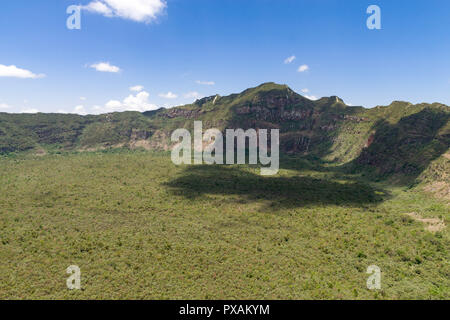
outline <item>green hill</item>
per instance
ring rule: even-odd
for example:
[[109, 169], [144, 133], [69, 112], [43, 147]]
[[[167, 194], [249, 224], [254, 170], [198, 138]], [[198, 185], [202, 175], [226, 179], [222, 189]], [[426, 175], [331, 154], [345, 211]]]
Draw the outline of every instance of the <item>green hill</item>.
[[192, 129], [194, 120], [203, 120], [203, 128], [218, 128], [222, 130], [229, 128], [276, 128], [280, 129], [280, 146], [283, 153], [320, 160], [335, 165], [342, 165], [349, 170], [368, 173], [383, 177], [399, 175], [416, 178], [436, 159], [450, 148], [450, 108], [439, 103], [414, 105], [406, 102], [394, 102], [388, 106], [367, 109], [360, 107], [347, 106], [339, 97], [325, 97], [315, 101], [310, 100], [296, 93], [287, 86], [273, 83], [265, 83], [257, 87], [224, 97], [217, 95], [198, 100], [192, 104], [142, 113], [128, 112], [86, 116], [55, 114], [0, 114], [0, 153], [6, 153], [37, 150], [43, 152], [51, 150], [68, 151], [87, 151], [112, 148], [137, 148], [169, 150], [171, 146], [170, 137], [172, 131], [178, 128]]

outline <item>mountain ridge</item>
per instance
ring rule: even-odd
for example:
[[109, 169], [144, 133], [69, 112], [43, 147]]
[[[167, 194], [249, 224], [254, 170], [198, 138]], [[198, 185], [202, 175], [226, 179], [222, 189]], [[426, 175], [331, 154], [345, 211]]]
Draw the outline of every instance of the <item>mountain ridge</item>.
[[89, 151], [116, 148], [171, 150], [170, 136], [172, 131], [179, 128], [193, 129], [193, 120], [203, 121], [203, 129], [216, 128], [223, 131], [228, 128], [280, 129], [280, 148], [282, 153], [298, 156], [306, 156], [349, 167], [353, 170], [366, 170], [384, 176], [399, 174], [417, 177], [434, 161], [447, 152], [450, 147], [450, 107], [440, 103], [426, 104], [414, 104], [395, 100], [389, 105], [367, 109], [361, 106], [350, 106], [337, 96], [324, 97], [317, 100], [311, 100], [297, 93], [286, 85], [267, 82], [239, 93], [226, 96], [215, 95], [197, 100], [191, 104], [145, 112], [122, 112], [84, 116], [69, 114], [12, 114], [0, 113], [0, 154], [28, 151]]

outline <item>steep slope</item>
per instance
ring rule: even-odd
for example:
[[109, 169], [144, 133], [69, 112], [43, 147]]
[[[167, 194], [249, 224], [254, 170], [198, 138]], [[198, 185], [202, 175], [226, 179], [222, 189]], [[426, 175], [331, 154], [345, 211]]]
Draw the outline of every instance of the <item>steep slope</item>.
[[442, 155], [432, 162], [420, 175], [416, 181], [420, 183], [419, 185], [423, 190], [432, 194], [436, 197], [444, 200], [450, 205], [450, 149], [448, 152]]
[[286, 86], [273, 83], [266, 83], [254, 88], [248, 89], [239, 94], [234, 94], [226, 97], [214, 96], [201, 99], [190, 105], [159, 111], [155, 113], [145, 113], [154, 125], [168, 132], [176, 128], [183, 128], [192, 129], [194, 119], [203, 121], [204, 128], [217, 128], [221, 130], [228, 128], [280, 129], [280, 144], [284, 152], [300, 154], [312, 153], [322, 156], [328, 152], [333, 142], [333, 138], [343, 124], [351, 123], [356, 124], [365, 120], [357, 115], [365, 109], [361, 107], [350, 107], [337, 97], [323, 98], [317, 101], [312, 101], [296, 93]]
[[84, 117], [76, 115], [48, 114], [12, 114], [0, 113], [0, 153], [4, 153], [29, 150], [37, 147], [40, 145], [58, 145], [62, 147], [69, 147], [74, 144], [82, 133], [84, 128], [95, 119], [91, 116]]
[[[374, 133], [371, 135], [369, 147], [365, 148], [355, 161], [356, 164], [374, 166], [378, 173], [383, 175], [397, 173], [402, 173], [408, 175], [418, 175], [428, 166], [430, 162], [437, 158], [447, 151], [450, 145], [450, 132], [449, 128], [450, 113], [447, 106], [439, 105], [423, 105], [411, 106], [415, 111], [420, 110], [414, 113], [408, 112], [404, 112], [405, 116], [392, 119], [392, 117], [384, 117], [377, 121], [372, 129]], [[398, 111], [394, 104], [382, 111]]]
[[342, 99], [334, 96], [312, 101], [296, 93], [287, 86], [273, 83], [265, 83], [257, 87], [224, 97], [217, 95], [200, 99], [191, 104], [169, 109], [161, 109], [144, 113], [128, 112], [86, 116], [51, 114], [22, 115], [0, 113], [0, 153], [16, 152], [42, 148], [57, 148], [65, 150], [90, 150], [121, 147], [170, 150], [171, 145], [170, 136], [173, 130], [180, 128], [192, 129], [194, 120], [202, 120], [204, 129], [217, 128], [223, 131], [228, 128], [280, 129], [280, 139], [281, 151], [287, 154], [306, 155], [311, 159], [319, 159], [338, 165], [346, 164], [345, 167], [354, 172], [369, 172], [380, 177], [401, 175], [416, 179], [437, 159], [447, 152], [450, 147], [450, 107], [440, 104], [413, 104], [397, 101], [388, 106], [369, 109], [347, 106]]
[[0, 113], [0, 153], [4, 153], [25, 151], [38, 148], [58, 148], [66, 150], [71, 150], [81, 148], [90, 148], [110, 146], [129, 143], [134, 134], [138, 133], [144, 139], [148, 138], [153, 131], [147, 118], [140, 113], [136, 112], [124, 112], [96, 116], [92, 115], [84, 116], [60, 114], [14, 114]]

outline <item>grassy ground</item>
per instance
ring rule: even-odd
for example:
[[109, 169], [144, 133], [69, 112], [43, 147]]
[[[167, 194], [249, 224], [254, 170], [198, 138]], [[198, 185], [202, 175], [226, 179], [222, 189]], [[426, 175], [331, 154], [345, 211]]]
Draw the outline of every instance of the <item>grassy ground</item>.
[[[442, 217], [448, 226], [450, 215], [446, 205], [413, 190], [394, 188], [380, 184], [370, 184], [332, 169], [315, 168], [304, 162], [286, 163], [277, 177], [260, 177], [256, 167], [240, 166], [175, 167], [166, 153], [117, 152], [6, 158], [0, 159], [0, 299], [87, 299], [97, 298], [120, 299], [331, 299], [450, 299], [449, 236], [448, 228], [435, 234], [425, 230], [424, 225], [405, 215], [413, 211], [425, 217]], [[66, 267], [78, 264], [82, 273], [82, 291], [69, 291], [66, 286]], [[371, 291], [366, 288], [367, 267], [374, 264], [382, 269], [382, 290]]]

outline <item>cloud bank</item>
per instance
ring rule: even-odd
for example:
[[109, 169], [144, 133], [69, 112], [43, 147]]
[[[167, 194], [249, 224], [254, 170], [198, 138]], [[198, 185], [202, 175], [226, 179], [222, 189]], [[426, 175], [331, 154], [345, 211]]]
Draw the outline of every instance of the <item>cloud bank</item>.
[[97, 113], [105, 113], [127, 111], [135, 111], [142, 112], [154, 110], [158, 109], [158, 106], [149, 102], [149, 93], [143, 90], [143, 86], [136, 86], [130, 88], [130, 91], [135, 91], [139, 88], [140, 92], [136, 93], [135, 95], [131, 94], [122, 101], [116, 100], [111, 100], [107, 102], [104, 106], [94, 106], [93, 110]]

